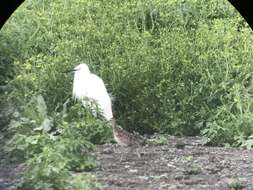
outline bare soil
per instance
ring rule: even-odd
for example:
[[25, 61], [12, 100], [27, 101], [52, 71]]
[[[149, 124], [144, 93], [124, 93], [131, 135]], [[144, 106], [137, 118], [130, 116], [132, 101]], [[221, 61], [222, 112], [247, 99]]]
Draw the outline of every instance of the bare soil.
[[[163, 145], [148, 145], [140, 147], [123, 147], [113, 144], [98, 145], [96, 150], [98, 166], [95, 170], [89, 173], [97, 176], [98, 181], [101, 185], [103, 190], [175, 190], [179, 189], [186, 190], [223, 190], [236, 189], [253, 190], [253, 151], [243, 150], [234, 148], [214, 147], [203, 146], [199, 138], [195, 137], [179, 138], [170, 136], [167, 143]], [[20, 169], [19, 165], [14, 163], [10, 164], [2, 160], [0, 163], [0, 190], [15, 190], [15, 180]]]
[[16, 188], [16, 184], [17, 176], [21, 168], [19, 164], [15, 163], [10, 163], [5, 161], [1, 161], [0, 164], [0, 190], [15, 190]]
[[102, 189], [107, 190], [174, 190], [178, 189], [189, 190], [221, 190], [238, 189], [253, 190], [253, 151], [242, 150], [234, 148], [212, 147], [202, 146], [199, 138], [183, 138], [169, 137], [167, 145], [150, 145], [142, 147], [120, 147], [117, 145], [102, 145], [97, 147], [97, 159], [99, 163], [99, 167], [94, 173], [97, 177], [99, 183], [102, 184]]

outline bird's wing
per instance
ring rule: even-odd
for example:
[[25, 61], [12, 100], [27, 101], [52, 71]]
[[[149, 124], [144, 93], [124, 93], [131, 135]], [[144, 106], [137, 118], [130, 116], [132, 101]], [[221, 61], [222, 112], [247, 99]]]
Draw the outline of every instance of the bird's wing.
[[89, 83], [87, 86], [87, 96], [92, 99], [93, 99], [97, 102], [98, 106], [101, 110], [102, 111], [102, 115], [108, 120], [109, 120], [112, 118], [113, 118], [111, 101], [110, 97], [107, 91], [104, 83], [102, 79], [96, 75], [94, 74], [90, 74], [89, 77]]

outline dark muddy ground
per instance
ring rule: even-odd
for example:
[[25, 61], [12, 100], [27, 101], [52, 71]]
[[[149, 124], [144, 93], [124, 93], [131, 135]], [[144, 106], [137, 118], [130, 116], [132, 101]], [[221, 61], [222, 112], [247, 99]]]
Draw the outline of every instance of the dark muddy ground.
[[[211, 147], [202, 146], [199, 138], [181, 138], [169, 137], [168, 142], [164, 145], [150, 145], [142, 147], [120, 147], [116, 145], [109, 144], [97, 146], [97, 158], [99, 165], [97, 169], [91, 173], [96, 175], [99, 182], [104, 190], [173, 190], [180, 189], [187, 190], [221, 190], [238, 189], [253, 190], [253, 151], [241, 150], [233, 148]], [[6, 164], [3, 160], [0, 164], [0, 190], [11, 190], [15, 189], [13, 185], [15, 177], [19, 168], [17, 164]]]
[[16, 188], [15, 184], [16, 186], [17, 175], [21, 168], [19, 164], [13, 163], [7, 163], [6, 161], [2, 160], [0, 162], [0, 190], [15, 190]]
[[202, 146], [199, 138], [181, 138], [169, 137], [167, 145], [151, 145], [143, 147], [132, 148], [128, 147], [126, 148], [115, 145], [103, 145], [97, 147], [97, 157], [100, 166], [95, 173], [104, 190], [127, 190], [131, 189], [138, 190], [174, 190], [178, 189], [189, 190], [219, 190], [238, 189], [253, 190], [253, 151], [241, 150], [233, 148], [211, 147]]

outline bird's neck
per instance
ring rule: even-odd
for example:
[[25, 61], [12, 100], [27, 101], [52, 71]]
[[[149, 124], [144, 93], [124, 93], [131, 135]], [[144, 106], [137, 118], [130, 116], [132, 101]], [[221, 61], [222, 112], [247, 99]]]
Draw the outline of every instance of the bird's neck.
[[85, 72], [78, 71], [80, 72], [75, 73], [74, 77], [73, 86], [73, 97], [77, 99], [80, 99], [86, 96], [87, 96], [86, 91], [86, 89], [85, 89], [87, 85], [85, 84], [91, 82], [88, 79], [89, 73]]

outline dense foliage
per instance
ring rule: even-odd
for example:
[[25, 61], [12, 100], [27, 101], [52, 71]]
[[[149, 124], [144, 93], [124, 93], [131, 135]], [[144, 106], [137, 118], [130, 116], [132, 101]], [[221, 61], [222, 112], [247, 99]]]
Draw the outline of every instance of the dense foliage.
[[[169, 0], [132, 0], [128, 1], [106, 0], [69, 0], [65, 1], [57, 0], [53, 1], [45, 0], [38, 1], [26, 0], [0, 32], [0, 77], [1, 104], [3, 112], [0, 118], [1, 123], [9, 123], [7, 118], [11, 119], [9, 132], [13, 135], [7, 147], [10, 153], [29, 160], [30, 165], [34, 164], [40, 160], [53, 159], [49, 153], [57, 150], [59, 155], [63, 155], [61, 151], [70, 153], [62, 158], [64, 164], [55, 168], [63, 167], [63, 171], [71, 169], [73, 155], [79, 163], [87, 163], [79, 160], [79, 155], [68, 149], [74, 147], [90, 151], [90, 141], [94, 143], [101, 143], [110, 141], [110, 130], [100, 121], [77, 113], [83, 112], [79, 105], [65, 106], [71, 95], [72, 77], [62, 73], [67, 70], [82, 62], [87, 63], [93, 71], [103, 78], [109, 91], [115, 98], [113, 105], [114, 114], [119, 124], [128, 130], [134, 130], [144, 134], [151, 134], [155, 132], [182, 135], [203, 135], [210, 144], [216, 145], [253, 146], [253, 100], [252, 96], [253, 88], [253, 45], [252, 32], [236, 10], [226, 0]], [[60, 132], [55, 141], [50, 132], [42, 130], [49, 127], [51, 131], [66, 130], [66, 136]], [[45, 101], [46, 115], [36, 109], [37, 103]], [[32, 170], [32, 175], [51, 183], [43, 174], [39, 174]], [[68, 118], [62, 115], [64, 105], [68, 113]], [[56, 183], [61, 187], [65, 185], [55, 179]], [[58, 146], [62, 144], [67, 145], [62, 149]], [[21, 147], [16, 148], [17, 141]], [[41, 155], [33, 158], [34, 154]]]
[[95, 157], [92, 152], [94, 151], [94, 144], [104, 143], [109, 140], [112, 132], [104, 121], [97, 120], [92, 115], [90, 111], [83, 109], [82, 105], [77, 104], [73, 104], [74, 102], [68, 100], [63, 104], [62, 111], [50, 116], [48, 114], [46, 105], [42, 96], [38, 95], [30, 100], [23, 109], [22, 116], [19, 112], [15, 112], [9, 126], [9, 130], [12, 134], [12, 138], [5, 144], [4, 150], [9, 158], [20, 161], [25, 161], [25, 168], [19, 184], [20, 189], [68, 189], [79, 190], [81, 185], [87, 189], [95, 189], [97, 185], [93, 177], [85, 175], [73, 176], [72, 172], [86, 171], [92, 169], [96, 166]]

